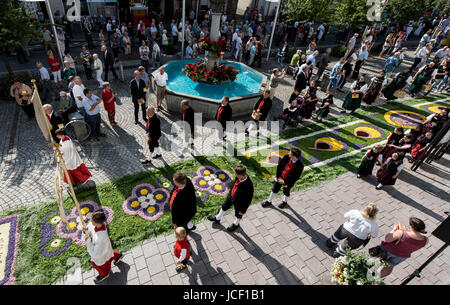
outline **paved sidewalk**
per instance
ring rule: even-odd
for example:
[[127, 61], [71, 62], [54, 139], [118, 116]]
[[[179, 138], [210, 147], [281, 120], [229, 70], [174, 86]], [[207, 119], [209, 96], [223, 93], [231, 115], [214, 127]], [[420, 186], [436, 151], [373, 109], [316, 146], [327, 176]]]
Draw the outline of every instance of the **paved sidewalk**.
[[[343, 214], [351, 209], [359, 209], [369, 202], [376, 202], [380, 210], [377, 221], [380, 227], [379, 237], [373, 238], [363, 251], [378, 244], [398, 220], [405, 225], [411, 215], [424, 220], [427, 230], [430, 234], [446, 216], [443, 211], [449, 211], [450, 194], [449, 175], [450, 159], [448, 155], [438, 162], [431, 165], [426, 164], [416, 172], [409, 171], [410, 166], [406, 165], [395, 187], [387, 187], [381, 190], [375, 190], [376, 178], [358, 179], [351, 171], [330, 182], [323, 183], [319, 186], [292, 194], [288, 208], [281, 210], [275, 207], [265, 209], [258, 203], [251, 206], [241, 222], [241, 227], [233, 233], [228, 233], [225, 228], [234, 220], [233, 212], [227, 212], [220, 225], [214, 225], [207, 220], [198, 223], [196, 231], [192, 232], [188, 238], [191, 246], [191, 262], [186, 270], [179, 274], [175, 270], [175, 260], [172, 251], [175, 240], [173, 234], [151, 239], [125, 253], [124, 261], [117, 267], [113, 267], [111, 276], [101, 284], [112, 285], [118, 284], [139, 285], [183, 284], [187, 285], [204, 284], [245, 284], [249, 285], [282, 284], [331, 284], [329, 271], [334, 260], [331, 256], [332, 252], [325, 245], [325, 241], [344, 221]], [[432, 235], [427, 246], [413, 254], [411, 258], [394, 268], [393, 273], [386, 278], [386, 283], [398, 285], [442, 246], [443, 243]], [[450, 279], [450, 249], [447, 249], [423, 270], [421, 279], [416, 278], [409, 284], [442, 284]], [[83, 274], [82, 284], [93, 284], [94, 270]], [[280, 197], [273, 201], [276, 207], [281, 201]]]

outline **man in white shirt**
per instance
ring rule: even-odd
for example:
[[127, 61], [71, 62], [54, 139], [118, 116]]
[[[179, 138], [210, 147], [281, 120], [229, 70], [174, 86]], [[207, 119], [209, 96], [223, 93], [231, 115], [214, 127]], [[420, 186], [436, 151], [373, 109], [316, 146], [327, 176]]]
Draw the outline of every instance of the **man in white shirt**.
[[153, 67], [157, 68], [158, 67], [157, 62], [161, 63], [161, 53], [159, 45], [158, 45], [156, 40], [153, 41], [152, 56], [152, 63]]
[[142, 42], [142, 44], [139, 48], [139, 52], [141, 61], [141, 67], [142, 65], [145, 69], [148, 74], [149, 61], [149, 58], [150, 50], [148, 46], [146, 46], [146, 43], [144, 39]]
[[98, 54], [93, 54], [94, 68], [93, 70], [95, 71], [97, 80], [99, 83], [99, 88], [103, 88], [103, 81], [102, 77], [103, 69], [103, 65], [102, 61], [98, 58]]
[[352, 52], [355, 47], [357, 38], [359, 37], [359, 34], [357, 33], [355, 33], [354, 36], [352, 36], [347, 44], [347, 51], [344, 57], [348, 57], [348, 55], [352, 53]]
[[86, 112], [82, 103], [82, 101], [85, 97], [84, 93], [85, 87], [82, 83], [80, 76], [76, 76], [74, 80], [75, 84], [72, 90], [72, 93], [76, 104], [78, 109], [83, 116], [86, 116]]
[[412, 71], [418, 66], [423, 64], [424, 63], [425, 63], [431, 52], [432, 46], [432, 44], [431, 43], [427, 43], [424, 47], [422, 47], [416, 55], [414, 62], [410, 69]]
[[193, 50], [192, 47], [192, 43], [190, 40], [186, 48], [185, 54], [185, 58], [187, 59], [191, 59], [192, 57]]
[[89, 126], [91, 131], [90, 136], [94, 141], [99, 141], [98, 137], [106, 135], [100, 133], [100, 125], [101, 121], [100, 110], [100, 106], [99, 106], [102, 101], [100, 98], [93, 94], [91, 90], [87, 88], [83, 92], [85, 96], [83, 100], [82, 99], [82, 104], [84, 108], [86, 113], [85, 120]]
[[435, 60], [440, 61], [444, 58], [446, 57], [450, 58], [450, 50], [448, 46], [445, 46], [437, 51], [436, 50], [435, 56]]
[[162, 102], [165, 97], [167, 80], [168, 80], [168, 76], [164, 69], [164, 67], [160, 68], [160, 72], [155, 75], [155, 78], [154, 83], [156, 87], [157, 105], [157, 109], [160, 110]]
[[235, 45], [235, 58], [237, 61], [239, 56], [239, 62], [241, 59], [241, 55], [243, 55], [239, 53], [241, 53], [242, 45], [242, 37], [241, 39], [242, 34], [236, 38]]
[[41, 99], [47, 101], [48, 101], [49, 97], [48, 95], [51, 89], [50, 78], [50, 76], [48, 70], [44, 67], [43, 66], [41, 62], [37, 62], [36, 65], [36, 66], [39, 70], [40, 76], [40, 81], [42, 86]]
[[178, 42], [178, 30], [175, 23], [174, 25], [173, 23], [172, 30], [171, 28], [172, 33], [173, 45], [176, 46]]

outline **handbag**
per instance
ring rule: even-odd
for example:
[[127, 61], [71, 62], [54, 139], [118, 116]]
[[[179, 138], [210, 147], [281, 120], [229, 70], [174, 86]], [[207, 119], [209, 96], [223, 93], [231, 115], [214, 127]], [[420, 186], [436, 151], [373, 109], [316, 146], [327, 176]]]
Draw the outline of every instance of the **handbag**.
[[396, 90], [393, 95], [398, 98], [404, 98], [406, 94], [403, 90], [399, 89], [400, 90]]
[[257, 111], [253, 111], [252, 116], [253, 119], [257, 121], [259, 121], [260, 118], [262, 114], [259, 110], [255, 110]]
[[[368, 250], [370, 256], [374, 257], [378, 257], [382, 260], [387, 260], [387, 253], [382, 251], [381, 249], [381, 245], [380, 245], [373, 247]], [[402, 239], [404, 234], [404, 232], [402, 229], [402, 235], [394, 244], [394, 245], [398, 245]]]

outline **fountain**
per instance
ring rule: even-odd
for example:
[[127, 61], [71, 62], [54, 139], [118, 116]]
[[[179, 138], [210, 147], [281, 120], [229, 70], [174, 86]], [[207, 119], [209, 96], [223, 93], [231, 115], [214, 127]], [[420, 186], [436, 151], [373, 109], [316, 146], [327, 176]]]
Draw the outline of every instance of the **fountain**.
[[[233, 117], [239, 117], [246, 116], [251, 114], [255, 103], [262, 93], [261, 88], [261, 83], [267, 83], [267, 79], [264, 75], [242, 63], [231, 61], [220, 60], [218, 52], [209, 50], [206, 59], [174, 60], [164, 65], [152, 73], [153, 79], [163, 66], [169, 78], [167, 84], [166, 93], [165, 108], [169, 111], [175, 113], [181, 113], [180, 101], [184, 99], [191, 100], [191, 105], [195, 112], [202, 112], [204, 119], [214, 119], [215, 114], [223, 96], [228, 96], [230, 99], [229, 103], [233, 110]], [[212, 15], [210, 37], [209, 44], [215, 42], [215, 46], [219, 45], [220, 33], [220, 23], [221, 13], [223, 6], [223, 1], [211, 0], [210, 2], [213, 13]], [[200, 66], [205, 68], [209, 72], [220, 67], [220, 71], [230, 74], [229, 79], [224, 81], [215, 79], [212, 77], [199, 79], [199, 77], [193, 77], [191, 73], [188, 73], [186, 67], [196, 67]], [[237, 75], [229, 71], [238, 71]], [[208, 73], [209, 76], [214, 73]]]

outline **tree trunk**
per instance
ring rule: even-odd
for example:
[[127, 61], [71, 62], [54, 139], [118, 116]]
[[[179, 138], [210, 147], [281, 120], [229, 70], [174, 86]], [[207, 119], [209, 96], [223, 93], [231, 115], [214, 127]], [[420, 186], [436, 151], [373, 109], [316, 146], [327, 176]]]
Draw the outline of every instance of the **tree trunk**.
[[13, 71], [10, 65], [9, 64], [8, 60], [6, 56], [6, 54], [3, 50], [1, 53], [0, 51], [0, 57], [1, 57], [8, 72], [11, 76], [15, 76], [14, 75]]

